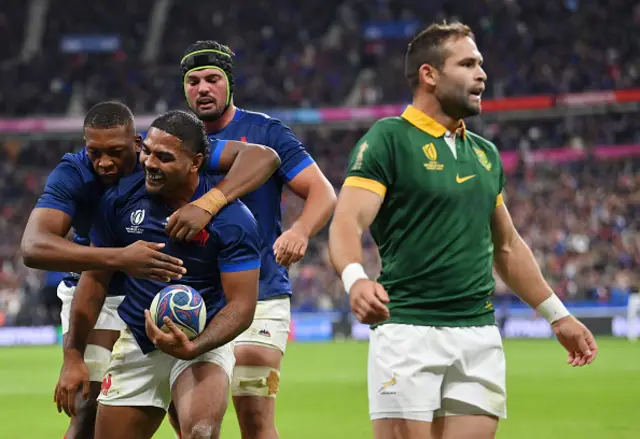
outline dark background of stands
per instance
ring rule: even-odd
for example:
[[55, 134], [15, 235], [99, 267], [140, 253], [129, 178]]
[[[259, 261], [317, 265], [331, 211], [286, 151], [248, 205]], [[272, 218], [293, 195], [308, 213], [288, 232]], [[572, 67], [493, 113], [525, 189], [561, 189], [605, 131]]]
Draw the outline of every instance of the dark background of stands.
[[[624, 0], [572, 0], [543, 2], [531, 0], [441, 1], [383, 0], [337, 1], [254, 0], [224, 5], [208, 1], [194, 9], [193, 3], [164, 0], [91, 2], [72, 0], [55, 2], [6, 0], [0, 7], [0, 118], [56, 116], [77, 117], [98, 101], [115, 98], [128, 104], [136, 114], [155, 114], [169, 109], [185, 108], [179, 61], [186, 46], [198, 39], [216, 39], [231, 46], [236, 55], [236, 104], [254, 110], [402, 104], [411, 99], [403, 75], [403, 53], [411, 34], [433, 19], [462, 20], [474, 28], [489, 78], [485, 99], [640, 88], [640, 2]], [[564, 300], [623, 305], [630, 290], [638, 289], [640, 256], [640, 162], [632, 157], [607, 162], [591, 158], [563, 165], [527, 162], [528, 153], [539, 149], [567, 147], [587, 150], [597, 145], [640, 144], [638, 111], [587, 108], [580, 112], [545, 116], [534, 114], [517, 120], [479, 117], [469, 121], [470, 128], [495, 142], [502, 151], [517, 151], [523, 160], [508, 178], [505, 197], [518, 229], [532, 248], [548, 280]], [[83, 148], [81, 132], [74, 136], [0, 136], [0, 325], [57, 323], [58, 315], [55, 287], [61, 275], [27, 269], [21, 262], [18, 246], [24, 225], [48, 175], [64, 153]], [[326, 230], [312, 240], [306, 259], [290, 269], [294, 282], [294, 309], [306, 311], [345, 309], [346, 301], [340, 282], [327, 261]], [[348, 153], [367, 128], [363, 124], [340, 126], [324, 125], [293, 127], [337, 189], [343, 179]], [[301, 202], [286, 192], [282, 205], [287, 225], [301, 209]], [[371, 237], [365, 238], [365, 265], [372, 274], [380, 268]], [[498, 279], [495, 301], [518, 302]]]

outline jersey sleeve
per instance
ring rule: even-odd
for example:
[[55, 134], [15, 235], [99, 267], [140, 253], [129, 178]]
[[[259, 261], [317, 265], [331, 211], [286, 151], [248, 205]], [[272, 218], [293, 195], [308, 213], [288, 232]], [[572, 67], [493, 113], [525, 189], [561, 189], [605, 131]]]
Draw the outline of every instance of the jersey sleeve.
[[219, 171], [219, 166], [221, 155], [228, 141], [226, 140], [213, 139], [210, 144], [210, 151], [211, 151], [208, 170], [214, 172]]
[[68, 161], [63, 159], [57, 167], [52, 171], [47, 180], [43, 193], [38, 200], [35, 207], [38, 208], [49, 208], [61, 211], [73, 217], [79, 200], [83, 195], [84, 182], [79, 171], [73, 164]]
[[499, 152], [497, 152], [498, 162], [499, 167], [498, 186], [498, 193], [496, 199], [496, 208], [504, 204], [504, 197], [503, 192], [505, 184], [506, 179], [503, 165], [500, 156]]
[[496, 198], [496, 207], [498, 207], [504, 204], [503, 188], [505, 183], [504, 171], [501, 167], [500, 174], [500, 181], [499, 185], [500, 189], [498, 194]]
[[281, 165], [276, 173], [281, 179], [287, 183], [294, 179], [303, 170], [314, 163], [314, 161], [306, 150], [303, 144], [297, 138], [290, 128], [276, 120], [272, 120], [268, 128], [266, 145], [274, 149], [280, 157]]
[[261, 256], [262, 240], [259, 231], [257, 222], [250, 212], [244, 205], [234, 204], [228, 206], [217, 215], [214, 221], [214, 229], [220, 246], [218, 262], [220, 272], [237, 272], [261, 268]]
[[99, 205], [98, 211], [91, 229], [90, 236], [91, 243], [97, 247], [119, 247], [115, 231], [117, 226], [116, 217], [116, 209], [115, 204], [111, 195], [111, 191], [108, 191], [102, 198]]
[[368, 190], [377, 194], [384, 198], [387, 190], [393, 182], [393, 172], [391, 164], [389, 139], [385, 134], [384, 125], [378, 122], [365, 134], [357, 145], [350, 154], [347, 176], [344, 183], [344, 186], [356, 187]]

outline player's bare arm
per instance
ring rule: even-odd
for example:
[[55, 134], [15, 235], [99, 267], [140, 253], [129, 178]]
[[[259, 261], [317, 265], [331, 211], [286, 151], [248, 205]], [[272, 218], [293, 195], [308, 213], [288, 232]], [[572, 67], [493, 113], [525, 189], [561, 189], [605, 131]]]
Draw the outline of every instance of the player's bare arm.
[[581, 366], [592, 363], [597, 354], [598, 350], [594, 337], [588, 329], [574, 317], [570, 315], [545, 280], [531, 250], [521, 237], [515, 228], [507, 208], [503, 203], [495, 209], [491, 220], [492, 238], [494, 245], [494, 263], [496, 270], [502, 279], [512, 291], [551, 323], [558, 340], [569, 353], [568, 362], [574, 366]]
[[229, 201], [234, 200], [256, 189], [266, 182], [280, 166], [281, 161], [276, 151], [269, 147], [262, 145], [238, 141], [227, 141], [219, 159], [218, 169], [227, 175], [217, 186]]
[[78, 389], [82, 388], [82, 395], [85, 400], [89, 394], [89, 371], [84, 361], [84, 354], [89, 336], [95, 325], [105, 300], [113, 271], [85, 271], [81, 275], [71, 307], [70, 320], [70, 328], [65, 339], [64, 350], [64, 360], [59, 380], [56, 387], [54, 398], [59, 412], [63, 410], [69, 416], [76, 416], [75, 400]]
[[329, 251], [332, 264], [337, 273], [341, 275], [346, 290], [350, 297], [351, 308], [360, 322], [368, 324], [377, 323], [386, 320], [389, 316], [389, 311], [385, 304], [389, 302], [388, 295], [382, 286], [376, 282], [368, 279], [362, 266], [362, 234], [371, 225], [379, 211], [383, 201], [383, 197], [371, 191], [357, 187], [343, 186], [339, 195], [335, 213], [329, 231]]
[[284, 266], [288, 266], [301, 260], [306, 252], [309, 238], [315, 236], [329, 221], [336, 205], [336, 194], [331, 184], [316, 164], [312, 164], [302, 171], [288, 183], [288, 187], [299, 197], [306, 201], [300, 216], [287, 231], [282, 234], [276, 241], [273, 248], [276, 256], [276, 262]]
[[497, 207], [493, 215], [491, 224], [492, 228], [492, 237], [494, 245], [494, 263], [499, 275], [516, 294], [532, 308], [536, 308], [553, 294], [552, 289], [545, 280], [532, 253], [527, 245], [522, 239], [514, 226], [505, 204]]
[[165, 316], [164, 322], [170, 330], [169, 334], [161, 331], [153, 321], [149, 310], [145, 310], [145, 327], [147, 335], [157, 348], [170, 355], [183, 360], [191, 360], [233, 340], [250, 326], [253, 320], [258, 294], [259, 269], [237, 272], [221, 272], [221, 280], [226, 300], [226, 304], [215, 316], [200, 335], [191, 340]]
[[54, 271], [80, 271], [106, 269], [123, 271], [132, 276], [157, 280], [179, 279], [184, 272], [182, 261], [157, 251], [163, 248], [164, 244], [139, 241], [125, 248], [99, 248], [80, 245], [65, 239], [71, 228], [71, 216], [57, 209], [45, 208], [35, 208], [31, 214], [24, 233], [21, 246], [25, 264], [31, 268]]
[[213, 189], [208, 192], [199, 199], [177, 210], [169, 219], [166, 230], [172, 238], [189, 241], [208, 224], [212, 217], [229, 202], [255, 190], [267, 181], [280, 166], [280, 159], [277, 153], [271, 148], [261, 145], [237, 141], [227, 141], [222, 151], [217, 169], [226, 173], [225, 178]]

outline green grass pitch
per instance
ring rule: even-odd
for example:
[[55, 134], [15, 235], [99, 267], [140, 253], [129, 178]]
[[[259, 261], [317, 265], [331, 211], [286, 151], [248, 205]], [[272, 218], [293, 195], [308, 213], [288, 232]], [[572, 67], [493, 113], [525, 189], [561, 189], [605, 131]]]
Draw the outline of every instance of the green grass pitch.
[[[509, 419], [500, 424], [498, 439], [563, 439], [569, 437], [584, 439], [636, 439], [640, 437], [640, 344], [634, 345], [620, 339], [599, 338], [600, 356], [591, 367], [574, 369], [565, 364], [565, 355], [561, 347], [551, 340], [506, 340], [505, 347], [507, 358]], [[277, 425], [282, 439], [371, 438], [371, 430], [367, 412], [366, 381], [366, 364], [367, 344], [360, 342], [334, 342], [323, 344], [290, 343], [284, 363], [277, 407]], [[53, 392], [60, 367], [60, 346], [0, 348], [0, 411], [2, 422], [0, 437], [16, 439], [50, 438], [62, 439], [68, 421], [64, 414], [58, 414], [52, 401]], [[231, 405], [223, 424], [222, 437], [226, 439], [241, 438]], [[164, 439], [174, 438], [166, 421], [154, 437]]]

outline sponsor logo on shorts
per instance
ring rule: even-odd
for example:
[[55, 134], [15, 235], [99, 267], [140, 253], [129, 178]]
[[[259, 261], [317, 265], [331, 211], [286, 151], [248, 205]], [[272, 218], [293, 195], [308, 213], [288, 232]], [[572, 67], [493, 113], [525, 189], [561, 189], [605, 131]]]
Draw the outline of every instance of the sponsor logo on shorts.
[[266, 327], [262, 329], [258, 332], [259, 335], [267, 337], [271, 337], [271, 334]]
[[381, 387], [378, 392], [378, 394], [385, 394], [392, 395], [396, 393], [395, 391], [389, 389], [395, 387], [397, 383], [397, 375], [394, 373], [391, 379], [383, 383]]
[[107, 374], [103, 379], [101, 386], [101, 394], [105, 396], [108, 396], [109, 391], [112, 385], [112, 376], [111, 374]]

